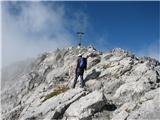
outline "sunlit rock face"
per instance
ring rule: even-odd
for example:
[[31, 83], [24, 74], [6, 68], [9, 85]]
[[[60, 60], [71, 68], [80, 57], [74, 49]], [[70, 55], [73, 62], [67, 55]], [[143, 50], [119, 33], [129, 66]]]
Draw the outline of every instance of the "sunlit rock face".
[[[145, 119], [152, 120], [156, 120], [160, 119], [160, 78], [160, 61], [147, 57], [138, 57], [130, 52], [120, 48], [116, 48], [110, 51], [103, 53], [97, 50], [92, 45], [87, 47], [71, 47], [62, 49], [58, 49], [52, 52], [45, 53], [40, 55], [35, 59], [14, 64], [3, 69], [2, 76], [2, 89], [1, 93], [2, 111], [2, 120], [56, 120], [58, 119], [63, 120], [140, 120]], [[87, 57], [88, 63], [88, 67], [84, 74], [85, 87], [80, 89], [79, 80], [74, 89], [71, 88], [75, 75], [76, 61], [79, 53], [82, 53], [84, 57]]]

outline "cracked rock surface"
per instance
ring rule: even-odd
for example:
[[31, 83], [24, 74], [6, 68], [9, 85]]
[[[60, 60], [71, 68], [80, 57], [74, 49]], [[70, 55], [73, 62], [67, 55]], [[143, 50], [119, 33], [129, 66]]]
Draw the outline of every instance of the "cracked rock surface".
[[[110, 51], [103, 53], [97, 50], [92, 45], [87, 47], [71, 47], [62, 49], [58, 49], [52, 52], [43, 53], [34, 59], [12, 65], [2, 69], [2, 87], [1, 94], [2, 112], [1, 110], [3, 120], [159, 120], [160, 118], [160, 63], [158, 60], [148, 57], [138, 57], [130, 52], [120, 48], [116, 48]], [[86, 88], [79, 88], [79, 81], [74, 89], [70, 88], [73, 82], [76, 64], [76, 60], [79, 53], [83, 53], [85, 57], [88, 56], [88, 67], [84, 74]]]

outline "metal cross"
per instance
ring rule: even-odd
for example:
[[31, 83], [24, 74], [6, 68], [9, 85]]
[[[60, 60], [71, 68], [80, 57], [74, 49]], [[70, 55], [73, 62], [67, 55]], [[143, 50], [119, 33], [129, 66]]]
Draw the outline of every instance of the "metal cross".
[[79, 40], [79, 44], [77, 45], [81, 46], [81, 42], [82, 38], [84, 35], [84, 33], [82, 32], [77, 32], [77, 33]]

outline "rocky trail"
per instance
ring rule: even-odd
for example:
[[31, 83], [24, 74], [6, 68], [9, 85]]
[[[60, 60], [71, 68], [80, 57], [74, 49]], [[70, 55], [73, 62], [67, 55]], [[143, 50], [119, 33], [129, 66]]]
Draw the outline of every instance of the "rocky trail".
[[[123, 49], [117, 48], [105, 53], [98, 51], [92, 46], [86, 47], [71, 47], [62, 49], [58, 49], [52, 52], [48, 52], [40, 55], [29, 64], [26, 70], [25, 70], [20, 74], [22, 68], [16, 72], [20, 75], [9, 78], [2, 75], [5, 80], [4, 82], [2, 78], [3, 88], [1, 92], [2, 114], [2, 119], [5, 120], [159, 120], [160, 118], [160, 61], [147, 57], [137, 57], [132, 53]], [[84, 56], [89, 56], [87, 69], [84, 74], [86, 88], [79, 88], [79, 81], [74, 89], [71, 88], [72, 83], [75, 76], [74, 73], [77, 56], [80, 53], [84, 53]]]

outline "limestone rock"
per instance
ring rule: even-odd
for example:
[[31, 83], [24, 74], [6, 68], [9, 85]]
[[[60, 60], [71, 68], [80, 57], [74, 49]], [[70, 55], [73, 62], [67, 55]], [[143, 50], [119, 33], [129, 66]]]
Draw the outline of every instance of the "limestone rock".
[[[47, 118], [48, 119], [56, 119], [60, 117], [69, 105], [78, 99], [82, 96], [85, 95], [85, 91], [84, 93], [83, 89], [72, 89], [74, 90], [70, 90], [65, 93], [59, 95], [55, 97], [53, 97], [47, 100], [40, 105], [31, 107], [29, 109], [25, 110], [23, 110], [20, 116], [20, 119], [25, 119], [23, 120], [30, 119], [34, 116], [34, 118], [41, 119]], [[51, 112], [53, 113], [50, 113]]]
[[[120, 48], [116, 48], [110, 51], [103, 53], [96, 50], [93, 46], [85, 47], [82, 46], [78, 47], [70, 47], [44, 53], [35, 58], [30, 61], [24, 62], [9, 66], [3, 69], [2, 76], [2, 89], [1, 93], [2, 115], [3, 120], [50, 120], [58, 119], [61, 120], [138, 120], [142, 119], [149, 120], [157, 120], [160, 118], [159, 114], [160, 108], [159, 98], [160, 88], [160, 63], [159, 61], [149, 57], [137, 57], [129, 51], [124, 50]], [[77, 54], [82, 53], [84, 57], [87, 57], [88, 63], [88, 68], [84, 73], [84, 79], [87, 85], [82, 89], [79, 88], [79, 79], [75, 89], [68, 89], [72, 84], [75, 77]]]
[[[88, 67], [87, 68], [89, 69], [95, 66], [97, 64], [100, 62], [100, 58], [99, 57], [96, 57], [95, 59], [92, 59], [92, 58], [88, 59]], [[90, 60], [91, 59], [91, 60]]]
[[105, 98], [102, 92], [96, 91], [93, 92], [89, 94], [84, 97], [80, 98], [79, 100], [75, 102], [66, 110], [65, 115], [66, 115], [68, 120], [73, 119], [77, 119], [81, 120], [84, 119], [82, 120], [86, 119], [86, 120], [96, 112], [100, 111], [103, 106], [104, 106], [106, 101], [105, 102]]

